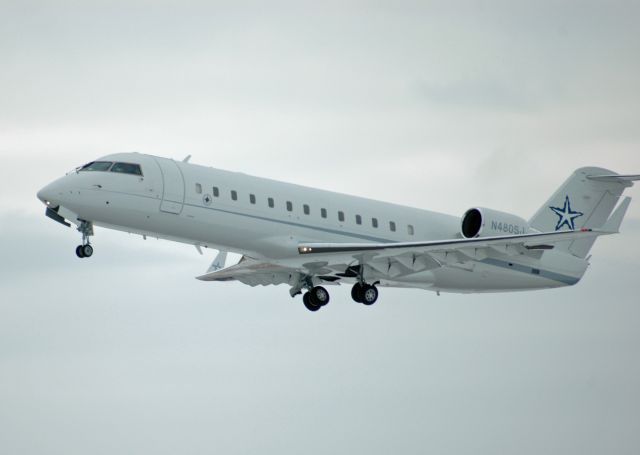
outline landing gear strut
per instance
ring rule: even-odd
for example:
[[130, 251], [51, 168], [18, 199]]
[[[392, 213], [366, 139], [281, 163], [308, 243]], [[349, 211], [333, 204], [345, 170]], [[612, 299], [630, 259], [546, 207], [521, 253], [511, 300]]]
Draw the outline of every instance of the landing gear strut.
[[330, 299], [329, 293], [324, 287], [320, 286], [315, 286], [303, 295], [303, 302], [305, 306], [308, 310], [313, 312], [318, 311], [322, 307], [329, 303]]
[[78, 258], [90, 258], [93, 254], [93, 248], [90, 244], [89, 237], [93, 235], [93, 226], [91, 222], [85, 221], [83, 219], [78, 227], [78, 231], [82, 233], [82, 244], [76, 247], [75, 251]]

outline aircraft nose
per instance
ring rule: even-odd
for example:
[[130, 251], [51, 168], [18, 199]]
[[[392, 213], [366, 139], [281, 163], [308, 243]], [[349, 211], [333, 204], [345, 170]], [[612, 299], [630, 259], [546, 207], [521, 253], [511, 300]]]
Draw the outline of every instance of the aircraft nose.
[[51, 190], [51, 185], [47, 185], [41, 189], [37, 192], [37, 198], [41, 201], [46, 204], [46, 203], [51, 201], [53, 192]]
[[59, 179], [47, 185], [41, 189], [37, 193], [37, 198], [47, 205], [56, 206], [61, 205], [59, 200], [62, 194], [61, 184]]

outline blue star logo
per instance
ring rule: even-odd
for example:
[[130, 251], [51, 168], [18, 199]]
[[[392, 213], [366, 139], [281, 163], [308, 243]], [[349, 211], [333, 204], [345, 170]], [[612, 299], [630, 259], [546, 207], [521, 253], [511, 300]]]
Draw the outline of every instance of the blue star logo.
[[583, 216], [583, 212], [573, 211], [571, 208], [570, 201], [568, 195], [566, 197], [563, 208], [555, 207], [549, 207], [555, 214], [559, 216], [559, 219], [555, 229], [557, 231], [561, 229], [565, 225], [571, 230], [575, 230], [575, 219], [581, 216]]

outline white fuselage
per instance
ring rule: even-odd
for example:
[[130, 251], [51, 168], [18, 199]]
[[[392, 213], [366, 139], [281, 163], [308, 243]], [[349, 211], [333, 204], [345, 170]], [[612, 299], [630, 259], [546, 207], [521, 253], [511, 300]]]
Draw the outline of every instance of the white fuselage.
[[[38, 197], [60, 208], [60, 215], [69, 220], [88, 220], [99, 226], [212, 248], [241, 253], [250, 257], [290, 266], [307, 262], [309, 258], [300, 256], [296, 247], [302, 242], [391, 242], [448, 239], [460, 236], [460, 218], [453, 216], [236, 173], [142, 154], [118, 154], [106, 156], [102, 160], [140, 163], [143, 176], [89, 171], [72, 172], [42, 189]], [[540, 259], [497, 252], [466, 264], [450, 263], [445, 267], [418, 273], [390, 270], [376, 277], [382, 286], [417, 287], [441, 291], [464, 292], [503, 291], [546, 288], [575, 284], [583, 274], [587, 261], [548, 251]]]

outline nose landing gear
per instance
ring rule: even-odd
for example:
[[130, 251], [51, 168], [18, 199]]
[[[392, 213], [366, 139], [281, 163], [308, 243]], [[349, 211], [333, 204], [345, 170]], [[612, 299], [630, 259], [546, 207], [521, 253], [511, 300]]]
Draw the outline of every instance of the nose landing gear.
[[93, 252], [93, 247], [89, 244], [85, 244], [87, 245], [80, 245], [76, 247], [76, 254], [78, 258], [87, 258], [92, 256]]
[[78, 258], [90, 258], [93, 254], [93, 248], [90, 244], [89, 237], [94, 235], [93, 230], [93, 226], [91, 222], [86, 221], [82, 220], [77, 230], [82, 233], [82, 244], [76, 247], [75, 253]]

